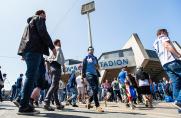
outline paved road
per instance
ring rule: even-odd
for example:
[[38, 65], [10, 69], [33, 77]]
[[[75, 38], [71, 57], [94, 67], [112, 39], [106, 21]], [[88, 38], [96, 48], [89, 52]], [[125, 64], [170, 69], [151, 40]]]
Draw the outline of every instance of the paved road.
[[[108, 103], [108, 107], [104, 107], [105, 111], [104, 113], [97, 113], [94, 108], [90, 110], [86, 109], [85, 106], [86, 105], [79, 105], [79, 108], [74, 108], [70, 106], [66, 106], [65, 110], [59, 111], [54, 111], [52, 112], [46, 111], [40, 108], [36, 108], [41, 111], [41, 113], [33, 116], [27, 116], [17, 115], [18, 108], [14, 106], [14, 104], [10, 102], [4, 101], [6, 102], [0, 103], [0, 118], [181, 118], [181, 115], [177, 113], [177, 109], [171, 104], [165, 103], [154, 103], [154, 108], [150, 109], [151, 108], [145, 108], [144, 105], [137, 105], [137, 107], [133, 110], [130, 109], [125, 107], [125, 105], [121, 103]], [[102, 106], [104, 106], [103, 103]]]

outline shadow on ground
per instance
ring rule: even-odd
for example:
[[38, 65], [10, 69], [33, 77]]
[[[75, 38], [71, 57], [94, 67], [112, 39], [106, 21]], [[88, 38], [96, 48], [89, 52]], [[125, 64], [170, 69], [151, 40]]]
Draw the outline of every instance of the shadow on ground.
[[[82, 116], [70, 115], [61, 114], [53, 113], [39, 113], [41, 114], [37, 115], [37, 117], [41, 117], [50, 118], [91, 118], [89, 117]], [[36, 117], [36, 116], [35, 115], [35, 117]]]

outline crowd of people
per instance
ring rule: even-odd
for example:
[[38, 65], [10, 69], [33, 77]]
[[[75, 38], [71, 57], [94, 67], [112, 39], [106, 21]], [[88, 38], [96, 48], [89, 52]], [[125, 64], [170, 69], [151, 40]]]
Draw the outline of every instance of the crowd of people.
[[[20, 76], [12, 87], [10, 100], [19, 108], [18, 114], [40, 113], [34, 107], [43, 104], [44, 110], [53, 111], [56, 109], [60, 110], [64, 109], [64, 105], [67, 104], [72, 105], [72, 107], [79, 107], [77, 103], [85, 104], [88, 109], [93, 108], [92, 101], [94, 101], [97, 112], [104, 112], [103, 108], [100, 105], [100, 101], [104, 101], [107, 107], [107, 101], [121, 102], [132, 109], [134, 109], [136, 104], [144, 103], [146, 107], [153, 108], [153, 99], [158, 100], [164, 100], [171, 101], [175, 100], [174, 104], [179, 108], [181, 105], [181, 62], [179, 59], [181, 55], [173, 46], [170, 41], [166, 29], [162, 29], [158, 31], [157, 36], [158, 37], [154, 44], [154, 47], [167, 74], [169, 78], [164, 77], [162, 81], [156, 84], [150, 77], [149, 73], [145, 72], [143, 67], [137, 67], [137, 71], [133, 74], [129, 73], [127, 67], [123, 67], [117, 77], [110, 80], [105, 80], [105, 82], [99, 83], [99, 77], [100, 77], [98, 60], [94, 53], [94, 49], [92, 46], [88, 47], [88, 54], [83, 60], [83, 62], [79, 72], [72, 71], [67, 82], [61, 80], [61, 75], [66, 72], [64, 55], [61, 48], [61, 42], [58, 38], [53, 42], [48, 33], [45, 24], [46, 18], [46, 14], [44, 10], [38, 10], [35, 15], [29, 18], [22, 37], [19, 48], [18, 53], [26, 63], [27, 67], [26, 73], [26, 77], [23, 85], [23, 74], [20, 74]], [[0, 74], [0, 90], [3, 89], [6, 74]], [[0, 100], [2, 100], [1, 94], [1, 90], [0, 93]], [[55, 107], [51, 106], [55, 104]], [[49, 49], [51, 50], [49, 54]]]

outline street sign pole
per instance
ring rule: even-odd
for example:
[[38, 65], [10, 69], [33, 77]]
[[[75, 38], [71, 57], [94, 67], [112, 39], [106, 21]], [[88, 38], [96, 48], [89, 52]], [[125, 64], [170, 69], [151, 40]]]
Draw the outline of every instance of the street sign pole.
[[95, 11], [95, 2], [93, 1], [88, 3], [87, 3], [83, 5], [82, 4], [81, 13], [82, 15], [87, 14], [88, 20], [88, 30], [89, 38], [88, 36], [89, 42], [89, 46], [93, 47], [92, 36], [91, 28], [90, 17], [90, 13], [94, 11]]
[[90, 16], [88, 11], [87, 13], [88, 21], [88, 25], [89, 37], [89, 46], [93, 47], [92, 38], [91, 25], [90, 20]]

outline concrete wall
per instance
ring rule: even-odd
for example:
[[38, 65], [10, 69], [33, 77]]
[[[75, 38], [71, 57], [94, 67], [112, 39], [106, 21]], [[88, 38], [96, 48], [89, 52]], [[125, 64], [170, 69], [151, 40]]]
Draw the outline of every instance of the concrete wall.
[[122, 49], [126, 49], [131, 47], [133, 51], [135, 57], [135, 61], [137, 66], [141, 66], [145, 67], [148, 62], [147, 59], [149, 59], [149, 58], [145, 50], [143, 45], [140, 40], [137, 34], [135, 32], [134, 35], [133, 33], [127, 42], [123, 47]]

